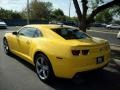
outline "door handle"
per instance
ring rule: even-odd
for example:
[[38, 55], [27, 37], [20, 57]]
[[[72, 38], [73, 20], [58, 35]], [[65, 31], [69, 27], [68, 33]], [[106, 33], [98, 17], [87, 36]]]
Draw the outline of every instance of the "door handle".
[[25, 42], [28, 44], [30, 44], [30, 42], [28, 41]]

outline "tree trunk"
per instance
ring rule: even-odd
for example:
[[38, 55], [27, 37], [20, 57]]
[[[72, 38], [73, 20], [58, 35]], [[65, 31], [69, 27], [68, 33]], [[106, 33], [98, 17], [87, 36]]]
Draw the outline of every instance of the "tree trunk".
[[82, 15], [82, 14], [77, 0], [73, 0], [73, 1], [76, 11], [79, 21], [81, 21], [82, 17], [81, 19]]
[[83, 9], [83, 11], [82, 9], [83, 13], [81, 12], [78, 2], [78, 0], [73, 0], [74, 5], [75, 7], [79, 22], [80, 22], [80, 24], [79, 28], [84, 32], [86, 32], [87, 27], [91, 26], [90, 25], [90, 23], [94, 22], [94, 16], [98, 15], [96, 14], [102, 11], [115, 5], [118, 5], [119, 7], [120, 1], [120, 0], [114, 0], [107, 3], [98, 7], [94, 10], [92, 12], [88, 18], [87, 17], [87, 13], [88, 5], [87, 7], [88, 0], [81, 0]]
[[87, 28], [86, 23], [86, 19], [85, 21], [83, 17], [81, 24], [80, 22], [80, 28], [79, 26], [80, 30], [83, 30], [81, 31], [86, 32], [86, 26]]
[[84, 32], [86, 32], [87, 26], [86, 19], [87, 21], [87, 15], [88, 5], [87, 7], [88, 0], [81, 0], [83, 9], [83, 12], [81, 25], [81, 30]]
[[73, 0], [73, 1], [76, 11], [79, 21], [80, 25], [79, 27], [81, 31], [82, 30], [84, 32], [86, 32], [86, 27], [87, 29], [86, 22], [86, 18], [87, 14], [86, 16], [87, 12], [87, 8], [88, 9], [87, 5], [88, 1], [86, 0], [82, 0], [83, 14], [82, 14], [77, 0]]
[[73, 1], [76, 11], [80, 25], [79, 27], [82, 31], [82, 27], [81, 29], [82, 25], [81, 23], [82, 21], [82, 14], [77, 0], [73, 0]]

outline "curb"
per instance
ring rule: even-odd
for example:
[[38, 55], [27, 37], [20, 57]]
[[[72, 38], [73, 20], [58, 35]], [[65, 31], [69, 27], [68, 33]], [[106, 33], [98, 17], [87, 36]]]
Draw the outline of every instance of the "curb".
[[91, 30], [86, 31], [89, 32], [97, 32], [110, 34], [115, 34], [115, 35], [119, 32], [109, 32], [103, 31]]
[[112, 44], [110, 46], [111, 50], [115, 52], [119, 52], [120, 54], [120, 45], [116, 45]]

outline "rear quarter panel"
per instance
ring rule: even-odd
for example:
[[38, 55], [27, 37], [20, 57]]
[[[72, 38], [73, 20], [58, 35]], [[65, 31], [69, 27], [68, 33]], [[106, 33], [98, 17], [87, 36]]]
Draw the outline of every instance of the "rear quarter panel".
[[39, 39], [40, 38], [36, 39], [33, 40], [34, 44], [33, 46], [32, 44], [33, 49], [32, 47], [33, 53], [34, 53], [38, 51], [40, 51], [48, 55], [52, 55], [58, 57], [56, 56], [60, 57], [64, 57], [62, 56], [67, 57], [71, 54], [69, 53], [70, 51], [70, 47], [67, 45], [66, 45], [60, 41], [56, 40], [58, 39], [54, 40], [56, 39], [52, 40], [51, 40], [47, 38], [41, 38]]

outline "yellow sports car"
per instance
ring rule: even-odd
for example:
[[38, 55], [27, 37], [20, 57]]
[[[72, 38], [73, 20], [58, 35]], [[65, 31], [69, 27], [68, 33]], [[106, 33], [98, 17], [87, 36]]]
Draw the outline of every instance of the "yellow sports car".
[[53, 76], [65, 78], [72, 78], [76, 76], [79, 72], [81, 72], [99, 69], [99, 68], [103, 68], [109, 62], [110, 50], [109, 44], [107, 40], [101, 39], [96, 37], [92, 37], [74, 27], [62, 25], [43, 24], [39, 25], [40, 24], [36, 25], [28, 25], [23, 27], [19, 30], [14, 32], [9, 33], [11, 32], [6, 33], [3, 39], [3, 44], [5, 53], [8, 54], [13, 53], [18, 56], [22, 58], [35, 66], [38, 76], [42, 81], [46, 81], [50, 80]]

